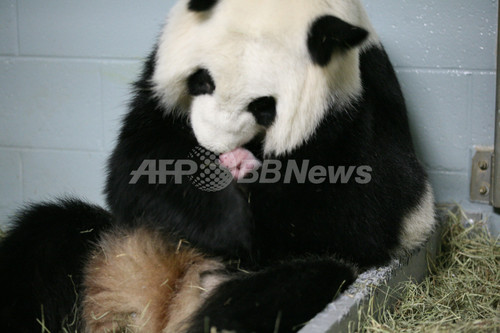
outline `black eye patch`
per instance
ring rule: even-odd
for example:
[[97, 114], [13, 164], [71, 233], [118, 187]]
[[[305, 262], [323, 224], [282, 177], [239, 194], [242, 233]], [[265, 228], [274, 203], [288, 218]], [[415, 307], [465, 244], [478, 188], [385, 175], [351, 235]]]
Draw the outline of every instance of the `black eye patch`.
[[273, 122], [276, 116], [276, 102], [275, 98], [271, 96], [261, 97], [254, 100], [250, 103], [248, 107], [248, 111], [253, 114], [258, 124], [259, 124], [265, 127], [269, 127]]
[[318, 18], [314, 21], [309, 31], [307, 43], [310, 55], [311, 55], [313, 62], [321, 66], [326, 66], [330, 62], [332, 55], [335, 51], [342, 51], [350, 49], [359, 45], [367, 38], [369, 32], [364, 29], [350, 24], [336, 17], [329, 15]]
[[215, 84], [208, 70], [202, 68], [198, 70], [194, 73], [190, 75], [187, 81], [188, 90], [189, 94], [193, 96], [197, 96], [207, 94], [211, 95], [215, 89]]
[[214, 7], [217, 2], [217, 0], [190, 0], [188, 5], [188, 9], [192, 11], [199, 12], [201, 12], [209, 10], [213, 7]]

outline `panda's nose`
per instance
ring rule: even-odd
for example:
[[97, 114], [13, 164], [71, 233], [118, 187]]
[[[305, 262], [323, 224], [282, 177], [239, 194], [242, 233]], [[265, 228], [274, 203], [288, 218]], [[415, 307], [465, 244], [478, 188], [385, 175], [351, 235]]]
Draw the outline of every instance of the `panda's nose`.
[[276, 99], [271, 96], [267, 96], [263, 97], [260, 97], [253, 100], [248, 106], [248, 111], [253, 114], [258, 124], [259, 124], [265, 127], [269, 127], [273, 122], [276, 116]]

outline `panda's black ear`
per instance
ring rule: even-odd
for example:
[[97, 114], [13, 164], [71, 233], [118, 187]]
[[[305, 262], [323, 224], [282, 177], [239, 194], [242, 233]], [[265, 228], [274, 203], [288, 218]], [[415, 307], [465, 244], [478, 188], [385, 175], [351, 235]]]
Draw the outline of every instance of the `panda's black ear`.
[[368, 31], [362, 28], [350, 24], [334, 16], [327, 15], [319, 18], [314, 21], [309, 31], [307, 45], [313, 61], [320, 66], [326, 66], [329, 62], [334, 52], [339, 51], [347, 50], [357, 46], [363, 42], [368, 37]]
[[213, 7], [214, 7], [217, 2], [217, 0], [190, 0], [188, 5], [188, 9], [192, 11], [201, 12], [209, 10]]

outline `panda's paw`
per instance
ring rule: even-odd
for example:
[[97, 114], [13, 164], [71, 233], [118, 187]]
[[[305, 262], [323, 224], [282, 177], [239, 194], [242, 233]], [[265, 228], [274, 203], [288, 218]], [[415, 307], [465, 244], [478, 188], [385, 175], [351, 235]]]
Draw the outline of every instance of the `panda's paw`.
[[224, 166], [229, 169], [231, 173], [236, 180], [242, 179], [252, 171], [260, 167], [262, 163], [248, 150], [243, 148], [237, 148], [229, 152], [224, 153], [219, 156], [220, 163]]

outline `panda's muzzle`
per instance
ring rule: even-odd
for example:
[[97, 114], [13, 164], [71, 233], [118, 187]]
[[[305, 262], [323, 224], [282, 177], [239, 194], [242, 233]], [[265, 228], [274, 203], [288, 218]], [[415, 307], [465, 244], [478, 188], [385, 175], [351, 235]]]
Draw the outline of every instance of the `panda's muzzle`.
[[202, 67], [195, 70], [186, 80], [187, 92], [193, 97], [190, 109], [190, 123], [198, 143], [204, 147], [216, 153], [226, 153], [238, 148], [249, 142], [272, 125], [277, 115], [277, 102], [274, 96], [263, 96], [255, 98], [235, 98], [234, 104], [225, 101], [221, 103], [216, 93], [216, 86], [213, 78], [208, 70]]
[[[254, 99], [248, 106], [247, 109], [255, 118], [258, 124], [264, 127], [269, 127], [273, 122], [276, 117], [276, 99], [271, 96], [265, 96]], [[188, 77], [187, 84], [188, 91], [191, 96], [212, 95], [216, 87], [213, 79], [208, 70], [204, 68], [200, 68]]]

